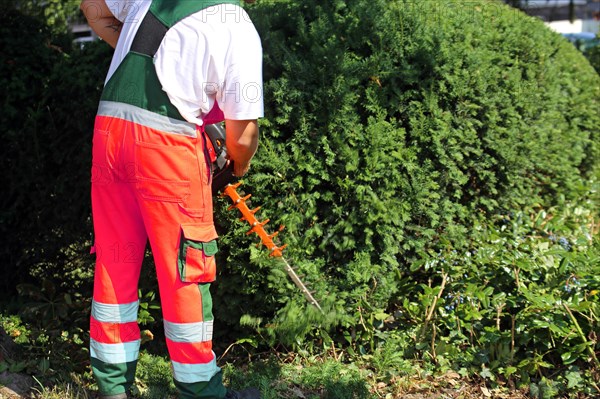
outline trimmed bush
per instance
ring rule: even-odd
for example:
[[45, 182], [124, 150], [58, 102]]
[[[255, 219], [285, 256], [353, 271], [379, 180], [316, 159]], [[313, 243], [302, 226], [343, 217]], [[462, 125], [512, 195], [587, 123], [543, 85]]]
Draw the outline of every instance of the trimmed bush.
[[[286, 226], [281, 238], [290, 245], [286, 254], [304, 275], [350, 338], [380, 322], [386, 311], [393, 311], [401, 299], [415, 293], [419, 285], [440, 277], [437, 270], [408, 269], [434, 253], [468, 248], [473, 237], [475, 221], [538, 201], [551, 204], [558, 195], [576, 198], [581, 181], [599, 174], [600, 78], [584, 57], [560, 35], [552, 32], [539, 21], [496, 1], [453, 1], [395, 2], [351, 0], [327, 2], [259, 2], [250, 12], [264, 41], [266, 118], [262, 121], [262, 143], [245, 189], [254, 195], [256, 205], [263, 205], [263, 216]], [[311, 321], [303, 320], [300, 296], [274, 262], [268, 262], [264, 255], [248, 248], [252, 239], [243, 237], [244, 225], [231, 226], [233, 214], [219, 214], [218, 221], [222, 225], [223, 277], [217, 300], [229, 324], [235, 325], [242, 313], [247, 324], [264, 327], [262, 332], [272, 332], [274, 326], [295, 340], [311, 331]], [[232, 291], [255, 295], [240, 299]], [[295, 294], [297, 302], [287, 300]]]
[[[600, 79], [583, 56], [561, 36], [548, 30], [541, 22], [501, 3], [482, 1], [465, 2], [452, 1], [394, 2], [353, 0], [342, 2], [261, 2], [250, 11], [264, 42], [266, 118], [262, 122], [262, 144], [246, 188], [264, 205], [265, 215], [287, 227], [281, 239], [291, 245], [288, 254], [318, 289], [322, 299], [328, 290], [335, 309], [346, 316], [347, 327], [358, 323], [361, 314], [371, 309], [384, 309], [401, 292], [400, 281], [411, 263], [440, 248], [467, 246], [474, 219], [518, 205], [550, 200], [559, 193], [569, 196], [581, 180], [597, 173]], [[269, 281], [274, 292], [256, 297], [263, 305], [232, 303], [231, 319], [236, 321], [238, 305], [251, 314], [268, 315], [279, 307], [280, 295], [290, 284], [265, 266], [249, 267], [248, 242], [236, 230], [223, 237], [228, 269], [251, 276], [248, 292], [264, 289], [264, 281]], [[230, 224], [231, 215], [218, 218], [222, 224]]]

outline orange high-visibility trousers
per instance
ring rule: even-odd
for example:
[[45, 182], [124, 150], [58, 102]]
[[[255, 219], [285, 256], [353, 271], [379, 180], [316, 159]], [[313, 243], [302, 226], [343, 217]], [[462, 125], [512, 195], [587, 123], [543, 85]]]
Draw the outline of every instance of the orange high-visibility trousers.
[[182, 398], [207, 397], [222, 398], [225, 393], [212, 349], [213, 315], [209, 287], [216, 274], [215, 256], [217, 235], [213, 222], [210, 182], [211, 167], [206, 155], [206, 141], [202, 128], [118, 103], [101, 102], [94, 129], [92, 179], [92, 199], [96, 260], [90, 334], [92, 366], [102, 394], [109, 395], [125, 392], [132, 385], [140, 344], [140, 331], [137, 324], [138, 298], [138, 283], [147, 240], [150, 244], [155, 262], [163, 315], [166, 340], [172, 363], [174, 379]]

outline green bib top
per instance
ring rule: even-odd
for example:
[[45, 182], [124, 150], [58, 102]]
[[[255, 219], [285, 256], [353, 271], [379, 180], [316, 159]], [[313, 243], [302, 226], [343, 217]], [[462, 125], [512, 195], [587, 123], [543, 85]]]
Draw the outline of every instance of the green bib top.
[[138, 30], [132, 44], [131, 48], [105, 86], [100, 101], [106, 101], [129, 104], [167, 117], [183, 121], [184, 119], [163, 90], [154, 67], [153, 58], [166, 32], [179, 21], [201, 10], [220, 4], [234, 4], [239, 5], [239, 0], [153, 0], [151, 5]]

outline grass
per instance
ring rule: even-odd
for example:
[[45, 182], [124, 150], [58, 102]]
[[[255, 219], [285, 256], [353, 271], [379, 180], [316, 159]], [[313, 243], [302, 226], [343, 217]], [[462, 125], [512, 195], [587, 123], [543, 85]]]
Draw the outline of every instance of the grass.
[[[257, 387], [261, 390], [263, 399], [372, 399], [380, 398], [389, 399], [433, 399], [444, 398], [469, 399], [489, 397], [512, 399], [527, 398], [522, 392], [505, 388], [489, 389], [478, 381], [463, 378], [456, 373], [450, 372], [439, 375], [418, 376], [418, 375], [398, 377], [383, 381], [366, 364], [337, 362], [333, 355], [314, 356], [307, 359], [291, 353], [285, 358], [274, 352], [253, 359], [249, 364], [246, 359], [230, 359], [222, 365], [226, 385], [238, 389], [249, 387]], [[172, 384], [170, 366], [167, 358], [142, 351], [139, 362], [135, 385], [132, 391], [135, 399], [176, 399], [176, 393]], [[97, 399], [96, 389], [89, 375], [80, 375], [70, 374], [71, 381], [57, 381], [55, 385], [45, 386], [37, 380], [32, 388], [30, 397], [36, 399]]]

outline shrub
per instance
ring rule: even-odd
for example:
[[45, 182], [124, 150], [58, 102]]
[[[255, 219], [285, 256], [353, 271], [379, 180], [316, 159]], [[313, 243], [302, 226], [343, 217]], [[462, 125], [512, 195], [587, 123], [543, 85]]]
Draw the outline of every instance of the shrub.
[[47, 118], [40, 118], [47, 113], [41, 104], [53, 65], [61, 55], [48, 46], [49, 33], [44, 25], [33, 18], [27, 17], [15, 11], [2, 12], [2, 35], [3, 61], [0, 65], [1, 86], [6, 94], [3, 98], [3, 110], [0, 121], [2, 140], [6, 144], [2, 146], [0, 160], [3, 171], [1, 185], [6, 190], [1, 200], [2, 217], [1, 230], [4, 243], [1, 250], [2, 292], [14, 292], [14, 284], [27, 270], [22, 263], [24, 255], [29, 249], [24, 244], [32, 243], [32, 239], [43, 231], [42, 224], [46, 219], [38, 219], [37, 215], [27, 218], [29, 208], [40, 202], [40, 190], [43, 180], [40, 175], [47, 155], [43, 150], [48, 140], [39, 136], [48, 131], [41, 127], [50, 125]]
[[[259, 2], [250, 12], [263, 38], [266, 116], [262, 121], [262, 144], [245, 188], [265, 210], [262, 215], [286, 226], [281, 239], [289, 244], [287, 255], [327, 305], [328, 319], [333, 313], [341, 327], [334, 338], [369, 350], [368, 342], [377, 342], [376, 328], [395, 310], [407, 311], [397, 302], [416, 293], [435, 296], [439, 275], [432, 269], [410, 268], [435, 253], [467, 250], [477, 235], [477, 221], [534, 203], [552, 204], [558, 195], [576, 199], [581, 181], [598, 175], [600, 78], [581, 54], [559, 35], [550, 31], [540, 22], [500, 3], [483, 1], [464, 2], [456, 1], [394, 2], [351, 0], [327, 2]], [[268, 336], [278, 329], [296, 343], [320, 324], [302, 316], [300, 295], [277, 267], [248, 247], [251, 241], [241, 233], [247, 228], [231, 222], [233, 215], [220, 213], [223, 285], [216, 300], [227, 323], [237, 324], [239, 317]], [[247, 295], [244, 299], [229, 294], [232, 288]], [[422, 342], [428, 342], [431, 326], [426, 326]]]
[[595, 46], [587, 49], [584, 52], [584, 54], [594, 68], [597, 72], [599, 75], [600, 73], [600, 34], [598, 34], [596, 38], [599, 43]]
[[[0, 64], [0, 82], [4, 92], [0, 136], [5, 144], [0, 151], [0, 164], [4, 171], [0, 183], [5, 190], [0, 202], [0, 231], [4, 241], [0, 251], [0, 272], [3, 277], [0, 297], [6, 298], [14, 294], [16, 284], [31, 281], [31, 274], [56, 279], [72, 289], [79, 289], [89, 275], [91, 259], [83, 256], [91, 239], [89, 192], [89, 164], [93, 117], [111, 54], [103, 43], [92, 44], [83, 50], [70, 48], [68, 37], [52, 36], [44, 24], [17, 11], [8, 9], [2, 12], [2, 36], [3, 60]], [[67, 48], [55, 44], [66, 43]]]
[[[563, 38], [516, 10], [494, 2], [476, 1], [466, 4], [457, 1], [395, 2], [353, 0], [342, 2], [260, 2], [250, 11], [263, 38], [266, 116], [262, 123], [263, 141], [246, 187], [269, 212], [264, 214], [287, 227], [282, 239], [291, 245], [288, 254], [313, 283], [323, 299], [328, 289], [335, 309], [348, 317], [346, 326], [355, 325], [365, 311], [384, 308], [401, 291], [399, 283], [408, 266], [426, 252], [450, 245], [460, 248], [468, 242], [475, 218], [536, 199], [550, 199], [560, 192], [569, 197], [580, 180], [597, 172], [600, 79], [585, 59]], [[260, 311], [250, 311], [256, 303], [231, 301], [233, 320], [238, 313], [233, 308], [264, 316], [279, 308], [277, 297], [287, 283], [266, 267], [249, 267], [248, 242], [234, 229], [223, 237], [227, 267], [248, 277], [247, 293], [261, 291], [268, 280], [271, 289], [257, 298]], [[220, 225], [230, 224], [231, 216], [219, 215]]]

